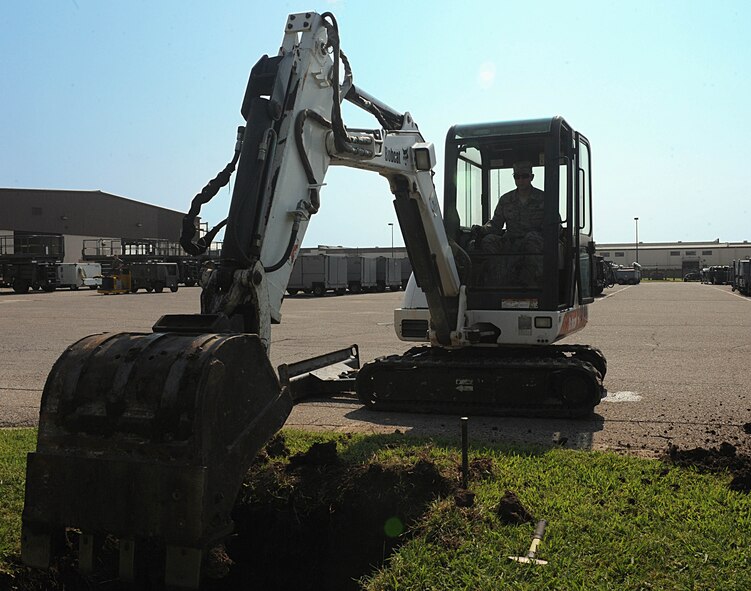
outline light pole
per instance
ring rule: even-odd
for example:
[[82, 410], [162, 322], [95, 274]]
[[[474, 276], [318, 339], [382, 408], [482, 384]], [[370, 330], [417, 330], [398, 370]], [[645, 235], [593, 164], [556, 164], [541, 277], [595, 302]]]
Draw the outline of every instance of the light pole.
[[638, 222], [639, 218], [638, 217], [634, 217], [635, 225], [635, 245], [636, 251], [635, 249], [636, 263], [640, 262], [639, 261], [639, 250], [638, 229]]
[[391, 229], [391, 257], [393, 260], [394, 256], [394, 249], [393, 232], [393, 228], [394, 224], [392, 223], [388, 223], [388, 227], [389, 225]]

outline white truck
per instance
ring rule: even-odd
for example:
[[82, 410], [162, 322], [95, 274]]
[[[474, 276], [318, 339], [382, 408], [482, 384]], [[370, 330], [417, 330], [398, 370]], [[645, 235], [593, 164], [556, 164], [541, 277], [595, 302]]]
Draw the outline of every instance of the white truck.
[[57, 263], [57, 287], [66, 287], [73, 291], [86, 286], [90, 289], [96, 289], [102, 285], [102, 271], [101, 264], [97, 263], [80, 262], [76, 263]]

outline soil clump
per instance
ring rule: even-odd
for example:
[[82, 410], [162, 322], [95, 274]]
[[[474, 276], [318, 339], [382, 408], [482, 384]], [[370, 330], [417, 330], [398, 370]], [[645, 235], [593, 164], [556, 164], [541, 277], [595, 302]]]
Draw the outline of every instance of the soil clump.
[[723, 441], [718, 448], [706, 448], [700, 447], [682, 450], [676, 445], [669, 445], [665, 459], [675, 465], [682, 467], [692, 467], [703, 473], [713, 473], [728, 472], [733, 476], [729, 485], [730, 490], [746, 493], [751, 492], [751, 456], [744, 454], [738, 454], [735, 446]]

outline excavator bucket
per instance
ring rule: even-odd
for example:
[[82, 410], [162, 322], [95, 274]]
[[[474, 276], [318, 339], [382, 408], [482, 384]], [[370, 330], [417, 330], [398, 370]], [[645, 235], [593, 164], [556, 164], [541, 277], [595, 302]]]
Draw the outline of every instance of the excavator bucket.
[[293, 405], [288, 394], [282, 391], [261, 340], [255, 334], [179, 334], [166, 332], [149, 334], [128, 333], [91, 335], [70, 346], [58, 359], [47, 380], [42, 397], [37, 450], [28, 455], [25, 503], [22, 520], [22, 559], [28, 565], [47, 569], [55, 555], [55, 542], [68, 527], [79, 530], [79, 564], [82, 572], [93, 570], [95, 541], [109, 534], [119, 539], [119, 575], [126, 580], [134, 580], [141, 546], [159, 544], [165, 555], [165, 584], [193, 589], [199, 585], [201, 560], [208, 550], [232, 530], [231, 511], [248, 465], [267, 441], [283, 424]]

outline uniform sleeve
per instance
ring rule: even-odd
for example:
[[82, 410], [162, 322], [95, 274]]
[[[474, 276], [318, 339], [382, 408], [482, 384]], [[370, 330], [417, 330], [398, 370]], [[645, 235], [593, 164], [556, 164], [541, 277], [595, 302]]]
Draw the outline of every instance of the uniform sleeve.
[[504, 212], [504, 204], [510, 194], [508, 192], [500, 197], [497, 204], [492, 218], [484, 225], [494, 231], [500, 233], [507, 221]]

